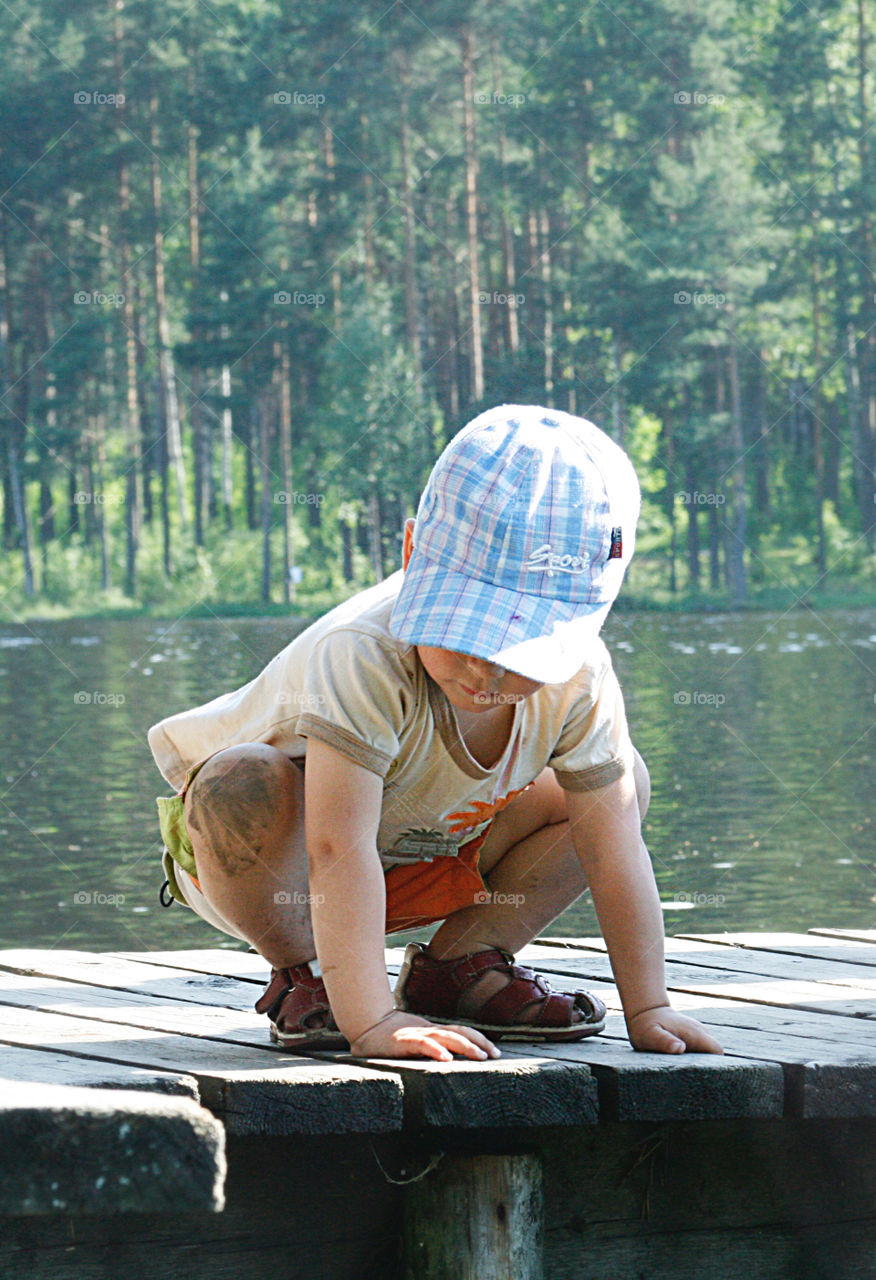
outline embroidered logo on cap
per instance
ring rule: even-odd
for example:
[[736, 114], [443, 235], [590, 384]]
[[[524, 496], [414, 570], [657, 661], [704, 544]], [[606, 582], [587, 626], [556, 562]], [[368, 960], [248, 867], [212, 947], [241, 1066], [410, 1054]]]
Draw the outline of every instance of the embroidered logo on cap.
[[622, 532], [622, 527], [613, 527], [611, 533], [610, 549], [608, 559], [622, 558], [623, 551]]
[[562, 554], [553, 551], [551, 544], [544, 544], [533, 552], [524, 566], [526, 570], [544, 571], [551, 577], [557, 571], [572, 574], [578, 574], [586, 572], [590, 566], [591, 558], [586, 552], [580, 555]]

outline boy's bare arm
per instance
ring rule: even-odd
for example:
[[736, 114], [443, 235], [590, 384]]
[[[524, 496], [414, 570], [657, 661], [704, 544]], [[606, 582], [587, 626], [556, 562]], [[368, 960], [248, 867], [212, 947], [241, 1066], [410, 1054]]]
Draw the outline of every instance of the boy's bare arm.
[[697, 1022], [672, 1009], [666, 992], [664, 966], [664, 930], [659, 897], [650, 859], [641, 836], [641, 826], [632, 772], [612, 784], [589, 792], [565, 792], [573, 840], [587, 878], [621, 998], [631, 1042], [636, 1049], [675, 1053], [691, 1050], [722, 1053], [721, 1045]]
[[454, 1053], [480, 1059], [499, 1055], [487, 1039], [472, 1028], [438, 1026], [421, 1017], [400, 1011], [395, 1014], [384, 958], [385, 884], [376, 846], [383, 792], [382, 779], [313, 737], [308, 741], [305, 776], [305, 829], [310, 871], [311, 911], [315, 944], [335, 1021], [357, 1055], [377, 1057], [429, 1057], [448, 1061]]

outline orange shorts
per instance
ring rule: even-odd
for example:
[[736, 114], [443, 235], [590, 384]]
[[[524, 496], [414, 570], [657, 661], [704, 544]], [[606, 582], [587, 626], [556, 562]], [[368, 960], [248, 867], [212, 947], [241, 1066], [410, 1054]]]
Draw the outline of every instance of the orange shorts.
[[[479, 853], [489, 831], [489, 827], [460, 847], [457, 856], [438, 856], [431, 861], [392, 867], [385, 871], [386, 903], [385, 933], [391, 933], [421, 927], [444, 919], [456, 911], [484, 900], [487, 889], [478, 869]], [[193, 851], [184, 820], [184, 799], [188, 787], [205, 761], [188, 772], [183, 786], [177, 796], [159, 799], [162, 834], [165, 841], [165, 872], [171, 884], [171, 892], [210, 923], [233, 936], [240, 937], [236, 930], [219, 917], [203, 898], [197, 878]]]

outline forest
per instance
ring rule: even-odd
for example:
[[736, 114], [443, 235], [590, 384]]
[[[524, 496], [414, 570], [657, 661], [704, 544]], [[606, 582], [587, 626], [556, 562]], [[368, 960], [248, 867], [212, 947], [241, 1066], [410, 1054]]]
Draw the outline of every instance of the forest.
[[544, 403], [595, 420], [631, 453], [645, 497], [633, 591], [637, 599], [743, 605], [759, 599], [824, 602], [836, 590], [876, 590], [876, 292], [873, 14], [863, 0], [646, 0], [492, 0], [283, 3], [277, 0], [20, 0], [0, 8], [0, 595], [5, 620], [61, 611], [322, 607], [398, 568], [402, 526], [443, 443], [478, 411], [498, 403]]

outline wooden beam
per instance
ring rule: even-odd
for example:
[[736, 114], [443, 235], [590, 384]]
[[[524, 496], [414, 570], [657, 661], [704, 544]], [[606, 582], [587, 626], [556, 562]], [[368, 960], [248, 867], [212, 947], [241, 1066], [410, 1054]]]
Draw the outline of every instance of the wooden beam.
[[0, 1104], [0, 1212], [6, 1215], [141, 1212], [220, 1211], [224, 1204], [225, 1152], [223, 1127], [192, 1099], [130, 1091], [5, 1082]]
[[533, 1155], [445, 1156], [433, 1171], [406, 1187], [404, 1222], [405, 1280], [511, 1280], [542, 1280], [543, 1222], [542, 1174], [540, 1161]]

